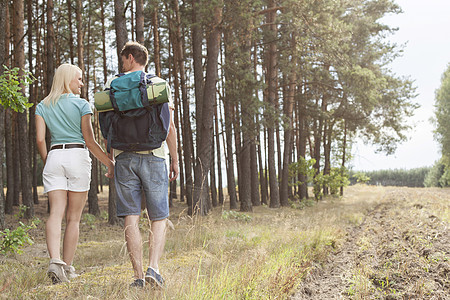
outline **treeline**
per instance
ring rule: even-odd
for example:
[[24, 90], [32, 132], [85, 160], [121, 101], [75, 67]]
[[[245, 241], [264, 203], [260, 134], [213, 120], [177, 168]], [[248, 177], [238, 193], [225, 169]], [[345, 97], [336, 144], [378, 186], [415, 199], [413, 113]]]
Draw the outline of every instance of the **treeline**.
[[[101, 89], [106, 79], [119, 71], [117, 53], [128, 39], [144, 43], [151, 55], [149, 70], [168, 80], [173, 88], [179, 149], [180, 177], [180, 195], [176, 195], [176, 183], [171, 186], [171, 202], [175, 199], [186, 203], [190, 215], [197, 213], [202, 215], [227, 200], [229, 208], [251, 211], [253, 206], [266, 204], [273, 208], [289, 204], [289, 199], [305, 199], [308, 195], [307, 185], [313, 183], [315, 199], [332, 192], [343, 193], [352, 144], [358, 137], [378, 146], [379, 150], [389, 153], [405, 138], [404, 133], [409, 127], [407, 120], [417, 106], [412, 101], [414, 89], [410, 80], [398, 76], [390, 70], [389, 63], [399, 55], [399, 49], [385, 38], [396, 30], [380, 22], [384, 15], [400, 13], [400, 8], [394, 1], [384, 0], [321, 1], [309, 0], [246, 0], [136, 1], [70, 0], [63, 1], [15, 0], [0, 2], [0, 63], [4, 65], [30, 71], [37, 80], [21, 92], [35, 105], [49, 92], [55, 67], [64, 62], [76, 63], [83, 71], [85, 85], [81, 96], [92, 102], [93, 93]], [[7, 107], [0, 115], [4, 116], [5, 130], [1, 137], [0, 158], [6, 157], [7, 195], [0, 199], [7, 213], [11, 213], [13, 205], [18, 205], [20, 193], [29, 218], [33, 215], [33, 205], [37, 203], [37, 157], [34, 139], [34, 106], [22, 113], [17, 113]], [[105, 184], [97, 161], [93, 166], [93, 177], [89, 201], [89, 212], [98, 214], [97, 191]], [[101, 140], [96, 115], [93, 121], [97, 139]], [[114, 202], [114, 194], [110, 194], [110, 208]], [[227, 188], [227, 199], [222, 191]]]
[[427, 177], [425, 181], [425, 186], [444, 187], [450, 187], [450, 64], [448, 64], [446, 69], [442, 75], [440, 87], [435, 91], [435, 106], [434, 119], [435, 129], [434, 134], [436, 139], [440, 145], [442, 156], [434, 165]]
[[431, 169], [430, 167], [421, 167], [423, 168], [408, 169], [410, 170], [402, 169], [395, 169], [371, 171], [359, 172], [350, 172], [350, 180], [351, 184], [356, 184], [361, 173], [368, 178], [367, 184], [373, 185], [392, 186], [420, 187], [424, 187], [425, 178], [426, 178]]

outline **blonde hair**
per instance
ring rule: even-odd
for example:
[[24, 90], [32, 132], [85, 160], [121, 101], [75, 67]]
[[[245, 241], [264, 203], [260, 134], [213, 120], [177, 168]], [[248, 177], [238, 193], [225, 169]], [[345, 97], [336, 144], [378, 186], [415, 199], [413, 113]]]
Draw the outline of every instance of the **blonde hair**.
[[59, 66], [55, 72], [53, 79], [51, 90], [47, 97], [44, 98], [43, 101], [45, 105], [56, 104], [62, 94], [69, 93], [74, 93], [70, 88], [70, 83], [79, 73], [81, 74], [82, 72], [80, 68], [74, 65], [65, 63]]

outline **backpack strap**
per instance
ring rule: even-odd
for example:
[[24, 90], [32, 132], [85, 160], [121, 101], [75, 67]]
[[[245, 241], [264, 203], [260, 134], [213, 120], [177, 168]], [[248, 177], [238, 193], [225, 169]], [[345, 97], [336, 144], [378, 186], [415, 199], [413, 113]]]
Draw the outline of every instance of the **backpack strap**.
[[[117, 103], [115, 95], [115, 91], [114, 89], [110, 87], [109, 90], [109, 94], [111, 103], [114, 110], [118, 115], [121, 115], [122, 113], [119, 109]], [[126, 74], [124, 73], [120, 73], [115, 75], [116, 77], [120, 77]]]
[[150, 110], [151, 109], [150, 104], [148, 99], [147, 90], [147, 84], [148, 86], [147, 79], [147, 74], [144, 72], [142, 72], [140, 77], [140, 81], [139, 88], [141, 96], [141, 102], [144, 108], [145, 108], [148, 110]]

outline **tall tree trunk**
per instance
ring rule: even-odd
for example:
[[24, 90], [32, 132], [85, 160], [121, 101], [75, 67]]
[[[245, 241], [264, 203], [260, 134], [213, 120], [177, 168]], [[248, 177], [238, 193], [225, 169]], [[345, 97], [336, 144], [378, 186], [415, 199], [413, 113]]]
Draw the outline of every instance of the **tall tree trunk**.
[[[34, 216], [34, 208], [32, 194], [31, 175], [29, 170], [31, 169], [30, 158], [30, 149], [28, 140], [28, 136], [27, 111], [18, 114], [18, 119], [20, 155], [21, 180], [22, 188], [22, 202], [27, 208], [25, 212], [25, 217], [29, 219]], [[14, 16], [13, 20], [14, 24], [14, 34], [15, 38], [14, 53], [14, 66], [20, 68], [19, 74], [23, 74], [23, 70], [25, 66], [24, 41], [23, 39], [24, 33], [24, 4], [23, 0], [13, 0]], [[23, 87], [22, 92], [25, 96], [25, 90]]]
[[[30, 146], [31, 161], [32, 167], [32, 181], [33, 203], [38, 205], [39, 201], [38, 199], [37, 184], [37, 149], [35, 141], [36, 132], [35, 127], [35, 113], [37, 101], [35, 85], [33, 83], [29, 85], [29, 101], [33, 103], [33, 106], [29, 110], [29, 133], [28, 142]], [[27, 36], [28, 40], [28, 68], [31, 72], [33, 69], [33, 25], [32, 27], [33, 19], [33, 1], [29, 0], [27, 2], [27, 16], [28, 32]]]
[[[15, 199], [15, 192], [18, 188], [18, 182], [15, 176], [17, 169], [15, 169], [14, 150], [14, 136], [13, 132], [15, 131], [13, 117], [13, 113], [11, 109], [7, 108], [5, 111], [5, 127], [6, 169], [7, 186], [6, 201], [5, 210], [6, 214], [13, 214], [13, 207]], [[5, 34], [5, 45], [4, 49], [3, 49], [5, 53], [4, 57], [3, 64], [10, 67], [9, 51], [11, 42], [10, 39], [11, 35], [9, 6], [7, 1], [5, 4]]]
[[[347, 138], [347, 120], [344, 119], [344, 136], [343, 143], [342, 148], [343, 146], [341, 169], [341, 176], [343, 176], [345, 171], [346, 156]], [[343, 196], [344, 190], [343, 186], [341, 186], [340, 189], [340, 196]]]
[[119, 72], [122, 72], [122, 59], [120, 53], [128, 38], [128, 36], [126, 24], [125, 13], [124, 0], [114, 0], [114, 21], [116, 36], [117, 49], [118, 63]]
[[18, 171], [15, 169], [14, 154], [14, 145], [15, 143], [13, 139], [14, 137], [13, 133], [14, 127], [12, 110], [8, 108], [5, 111], [5, 147], [6, 167], [7, 175], [6, 173], [7, 185], [6, 199], [5, 212], [7, 214], [13, 214], [14, 198], [15, 192], [17, 189], [18, 183], [15, 179], [15, 173]]
[[196, 164], [195, 179], [194, 183], [195, 185], [193, 201], [194, 208], [201, 215], [206, 215], [208, 212], [206, 203], [207, 195], [206, 182], [207, 184], [207, 177], [210, 167], [212, 152], [211, 146], [213, 127], [214, 104], [216, 97], [216, 85], [218, 73], [218, 57], [220, 45], [221, 29], [219, 28], [222, 18], [222, 4], [218, 2], [214, 8], [214, 21], [211, 32], [209, 33], [207, 47], [207, 57], [206, 78], [204, 92], [202, 112], [202, 122], [200, 130], [201, 134], [201, 139], [199, 140], [198, 155]]
[[[5, 120], [5, 111], [0, 104], [0, 166], [2, 166], [0, 169], [0, 230], [3, 230], [5, 227], [5, 211], [6, 201], [4, 193], [4, 187], [3, 178], [4, 180], [3, 168], [5, 148], [4, 144], [5, 128], [4, 124]], [[6, 21], [8, 20], [6, 17], [6, 8], [8, 1], [1, 0], [0, 3], [0, 62], [3, 62], [0, 65], [0, 77], [3, 73], [3, 63], [7, 55], [5, 46], [6, 42]]]
[[230, 199], [230, 209], [237, 209], [237, 203], [236, 186], [234, 168], [233, 149], [232, 142], [233, 144], [232, 121], [232, 114], [233, 106], [230, 99], [224, 100], [225, 120], [225, 125], [226, 145], [227, 153], [226, 157], [227, 163], [227, 180], [228, 192]]
[[55, 36], [53, 22], [53, 15], [54, 7], [53, 0], [49, 0], [47, 3], [47, 18], [46, 29], [47, 33], [46, 46], [46, 57], [47, 65], [46, 63], [47, 72], [47, 76], [46, 81], [47, 79], [46, 90], [47, 94], [49, 94], [51, 89], [53, 79], [54, 69], [55, 69], [54, 62], [54, 44]]
[[[276, 9], [275, 11], [276, 4], [274, 0], [268, 0], [268, 9], [271, 9], [267, 14], [266, 21], [268, 25], [270, 36], [271, 34], [270, 42], [268, 46], [267, 61], [267, 72], [266, 77], [268, 89], [268, 104], [274, 111], [277, 103], [277, 60], [277, 45], [275, 39], [277, 35], [276, 14]], [[268, 116], [269, 123], [267, 129], [267, 136], [268, 164], [269, 174], [270, 196], [270, 202], [269, 206], [272, 208], [276, 208], [280, 206], [279, 193], [275, 160], [275, 144], [274, 133], [275, 119], [272, 114]]]
[[[324, 128], [323, 146], [324, 150], [324, 167], [323, 171], [324, 175], [329, 175], [331, 171], [331, 145], [332, 131], [333, 123], [328, 120], [326, 120]], [[324, 195], [328, 195], [330, 193], [329, 188], [329, 184], [325, 183], [323, 187], [323, 191]]]
[[[201, 16], [198, 15], [200, 11], [199, 8], [200, 4], [200, 0], [192, 0], [192, 46], [193, 58], [194, 80], [194, 84], [196, 112], [196, 116], [202, 116], [204, 80], [202, 55], [203, 35], [201, 24]], [[196, 128], [198, 129], [201, 128], [201, 123], [202, 121], [200, 117], [196, 117]], [[201, 141], [201, 131], [197, 130], [197, 135], [196, 139]]]
[[18, 131], [19, 133], [18, 122], [18, 113], [13, 111], [12, 116], [12, 123], [13, 133], [12, 137], [13, 145], [13, 154], [12, 154], [14, 170], [14, 178], [13, 201], [13, 206], [20, 206], [21, 181], [21, 177], [20, 172], [21, 172], [20, 163], [20, 157], [19, 136]]
[[174, 31], [175, 35], [174, 54], [175, 61], [177, 62], [180, 79], [182, 101], [183, 103], [183, 123], [184, 123], [182, 136], [183, 138], [183, 146], [185, 166], [186, 197], [188, 208], [188, 215], [193, 215], [194, 211], [193, 196], [193, 175], [192, 169], [194, 156], [193, 151], [192, 135], [191, 126], [189, 100], [187, 91], [186, 72], [184, 62], [184, 49], [183, 45], [180, 25], [181, 21], [181, 17], [179, 13], [178, 1], [173, 1], [176, 23], [177, 25]]
[[[83, 9], [83, 1], [81, 0], [76, 0], [76, 17], [77, 37], [77, 47], [78, 67], [81, 69], [84, 80], [86, 80], [86, 71], [84, 57], [84, 36], [82, 15]], [[80, 96], [85, 99], [87, 99], [87, 87], [82, 87]]]
[[144, 44], [144, 1], [142, 0], [136, 0], [136, 13], [135, 11], [136, 19], [136, 41], [140, 43], [140, 44]]
[[218, 121], [219, 117], [217, 106], [218, 107], [219, 103], [217, 102], [214, 113], [215, 115], [215, 122], [216, 142], [217, 161], [218, 179], [218, 203], [223, 206], [224, 200], [222, 180], [222, 167], [221, 160], [220, 141], [219, 120]]
[[215, 157], [214, 152], [215, 154], [214, 139], [214, 131], [213, 133], [213, 141], [211, 145], [212, 153], [211, 157], [210, 172], [210, 185], [211, 203], [212, 207], [217, 207], [218, 203], [217, 194], [215, 170], [216, 165], [215, 162]]
[[153, 33], [154, 55], [155, 73], [157, 76], [161, 76], [161, 71], [160, 50], [160, 37], [159, 33], [158, 16], [158, 5], [159, 1], [154, 1], [154, 6], [152, 12], [152, 21]]
[[292, 56], [292, 60], [291, 69], [289, 76], [289, 88], [287, 96], [284, 100], [284, 114], [288, 121], [287, 127], [284, 132], [284, 152], [283, 165], [281, 177], [280, 197], [280, 201], [282, 206], [288, 206], [289, 204], [288, 198], [289, 194], [289, 168], [292, 150], [293, 148], [293, 112], [297, 82], [297, 71], [296, 67], [297, 63], [296, 46], [296, 40], [295, 35], [293, 35], [291, 48], [293, 52]]
[[[67, 0], [67, 9], [68, 7], [67, 16], [68, 20], [69, 36], [69, 52], [70, 60], [71, 64], [74, 64], [74, 59], [75, 55], [74, 50], [73, 28], [72, 11], [72, 2], [71, 0]], [[101, 0], [100, 6], [103, 13], [104, 9], [103, 4], [103, 0]], [[104, 17], [102, 17], [103, 21]]]
[[[298, 105], [298, 114], [299, 118], [298, 133], [298, 143], [297, 150], [300, 162], [300, 158], [306, 159], [306, 145], [307, 139], [308, 133], [307, 135], [306, 116], [306, 104], [304, 98], [302, 97]], [[299, 196], [300, 200], [308, 198], [307, 179], [306, 174], [299, 174], [298, 180], [301, 182], [299, 189]]]
[[268, 203], [268, 191], [267, 182], [265, 174], [265, 169], [266, 171], [265, 165], [263, 165], [262, 155], [261, 138], [260, 134], [258, 134], [257, 138], [258, 144], [257, 149], [259, 168], [259, 177], [261, 189], [261, 203], [267, 205]]

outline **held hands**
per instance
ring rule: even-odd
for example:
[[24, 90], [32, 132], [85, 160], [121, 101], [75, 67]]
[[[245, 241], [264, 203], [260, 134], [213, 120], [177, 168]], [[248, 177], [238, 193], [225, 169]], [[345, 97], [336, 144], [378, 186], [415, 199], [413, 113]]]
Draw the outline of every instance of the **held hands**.
[[108, 172], [104, 175], [108, 178], [114, 178], [114, 169], [115, 163], [112, 161], [110, 166], [108, 166]]

